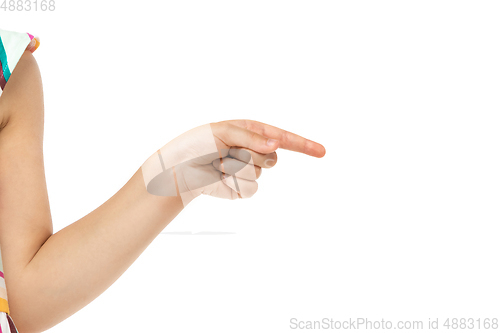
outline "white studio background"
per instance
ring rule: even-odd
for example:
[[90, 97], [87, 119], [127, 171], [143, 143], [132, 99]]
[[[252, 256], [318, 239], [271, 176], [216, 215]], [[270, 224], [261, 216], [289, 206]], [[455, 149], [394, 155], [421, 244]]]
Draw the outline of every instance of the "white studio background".
[[257, 194], [251, 199], [231, 202], [203, 196], [188, 206], [163, 232], [220, 232], [216, 235], [179, 235], [162, 233], [110, 288], [79, 312], [46, 332], [275, 332], [292, 332], [289, 319], [307, 320], [365, 318], [372, 320], [421, 320], [427, 323], [428, 318], [494, 318], [500, 311], [499, 229], [500, 169], [500, 61], [500, 3], [494, 1], [152, 1], [57, 1], [55, 12], [0, 12], [0, 28], [40, 35], [42, 44], [35, 54], [43, 77], [45, 100], [45, 165], [55, 233], [90, 212], [118, 191], [150, 155], [173, 138], [194, 127], [219, 120], [246, 118], [272, 124], [323, 144], [328, 152], [323, 160], [280, 149], [277, 167], [262, 173]]

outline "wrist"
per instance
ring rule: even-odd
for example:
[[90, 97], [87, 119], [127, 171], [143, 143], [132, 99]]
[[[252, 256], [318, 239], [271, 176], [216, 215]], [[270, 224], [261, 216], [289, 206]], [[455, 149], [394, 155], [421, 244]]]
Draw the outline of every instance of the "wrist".
[[[177, 165], [166, 168], [164, 158], [160, 149], [145, 161], [141, 167], [143, 185], [145, 192], [148, 196], [163, 198], [176, 198], [182, 202], [184, 206], [202, 194], [202, 189], [190, 190], [194, 187], [186, 180], [190, 177], [193, 178], [197, 177], [194, 174], [190, 176], [190, 169], [185, 162]], [[166, 201], [161, 199], [157, 201]]]

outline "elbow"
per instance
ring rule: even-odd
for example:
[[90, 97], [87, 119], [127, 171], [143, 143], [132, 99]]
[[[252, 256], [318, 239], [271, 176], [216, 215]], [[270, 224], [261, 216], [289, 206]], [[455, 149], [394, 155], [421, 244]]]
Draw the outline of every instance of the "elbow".
[[11, 310], [10, 312], [10, 316], [16, 328], [19, 333], [40, 333], [44, 331], [40, 329], [40, 328], [33, 325], [34, 323], [24, 319], [23, 314], [17, 311], [15, 311], [15, 312]]
[[9, 299], [9, 304], [10, 316], [16, 328], [19, 333], [40, 333], [45, 331], [51, 327], [42, 327], [42, 321], [37, 319], [37, 315], [33, 313], [29, 306], [24, 306], [16, 302], [10, 302], [10, 296]]

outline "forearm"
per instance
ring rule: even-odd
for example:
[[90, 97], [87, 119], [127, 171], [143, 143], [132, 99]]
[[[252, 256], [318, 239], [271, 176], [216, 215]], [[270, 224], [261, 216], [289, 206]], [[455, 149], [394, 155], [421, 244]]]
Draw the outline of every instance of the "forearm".
[[34, 332], [48, 329], [67, 318], [91, 302], [116, 281], [139, 256], [155, 238], [184, 207], [179, 197], [162, 197], [149, 194], [146, 189], [140, 168], [123, 188], [101, 206], [86, 216], [54, 234], [47, 240], [25, 269], [20, 280], [15, 285], [16, 290], [9, 289], [11, 312], [20, 332]]

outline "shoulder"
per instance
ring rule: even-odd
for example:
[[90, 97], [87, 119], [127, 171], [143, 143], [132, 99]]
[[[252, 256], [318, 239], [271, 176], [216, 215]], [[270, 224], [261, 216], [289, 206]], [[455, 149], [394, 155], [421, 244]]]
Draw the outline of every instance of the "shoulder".
[[11, 74], [9, 79], [5, 85], [2, 93], [0, 96], [0, 129], [4, 128], [17, 119], [20, 119], [31, 116], [33, 112], [38, 112], [43, 99], [42, 82], [39, 68], [35, 58], [31, 51], [24, 51]]

